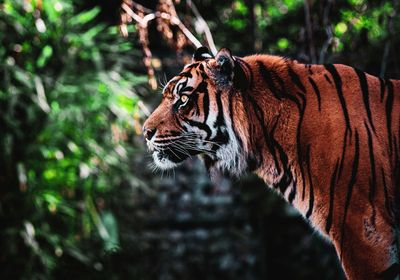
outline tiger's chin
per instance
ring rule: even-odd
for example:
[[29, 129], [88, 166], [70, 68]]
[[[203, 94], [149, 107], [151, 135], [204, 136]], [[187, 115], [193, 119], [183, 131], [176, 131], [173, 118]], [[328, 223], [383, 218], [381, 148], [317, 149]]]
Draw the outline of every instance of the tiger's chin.
[[168, 158], [163, 156], [162, 157], [162, 152], [156, 151], [152, 153], [152, 155], [155, 165], [162, 170], [164, 170], [171, 169], [176, 167], [183, 162], [183, 160], [179, 162], [174, 162]]
[[162, 170], [165, 170], [174, 168], [178, 166], [190, 157], [199, 154], [193, 151], [187, 151], [184, 153], [179, 150], [176, 150], [169, 148], [165, 150], [158, 150], [154, 151], [152, 155], [155, 165]]

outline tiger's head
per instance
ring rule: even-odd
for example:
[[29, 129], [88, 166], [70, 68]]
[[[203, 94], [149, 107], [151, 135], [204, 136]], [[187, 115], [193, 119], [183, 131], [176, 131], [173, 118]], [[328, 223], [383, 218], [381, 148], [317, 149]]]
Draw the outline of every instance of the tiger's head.
[[207, 48], [201, 47], [194, 53], [192, 63], [188, 65], [176, 76], [169, 81], [163, 90], [162, 100], [160, 104], [144, 123], [143, 132], [149, 149], [152, 153], [154, 163], [161, 169], [169, 169], [175, 167], [189, 157], [200, 154], [209, 170], [213, 168], [227, 170], [237, 175], [246, 168], [245, 164], [243, 142], [238, 134], [244, 134], [235, 130], [231, 117], [234, 110], [240, 110], [240, 108], [232, 108], [231, 98], [245, 83], [245, 74], [237, 58], [233, 57], [228, 49], [221, 49], [215, 58], [209, 53]]

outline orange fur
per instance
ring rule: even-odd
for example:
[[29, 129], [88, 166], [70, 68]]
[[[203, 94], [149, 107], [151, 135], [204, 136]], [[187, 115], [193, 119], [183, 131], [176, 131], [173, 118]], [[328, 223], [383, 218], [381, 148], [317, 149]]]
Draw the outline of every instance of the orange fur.
[[[344, 65], [308, 65], [274, 56], [257, 55], [240, 58], [231, 57], [228, 51], [222, 50], [217, 57], [197, 61], [181, 73], [190, 73], [194, 89], [202, 82], [206, 82], [206, 90], [196, 94], [198, 109], [194, 106], [173, 111], [174, 102], [180, 97], [173, 87], [186, 75], [175, 77], [165, 89], [163, 101], [145, 123], [144, 130], [157, 129], [156, 138], [166, 134], [173, 143], [172, 130], [176, 135], [185, 133], [188, 123], [185, 119], [193, 118], [198, 122], [203, 122], [213, 131], [219, 125], [225, 126], [225, 130], [229, 131], [230, 124], [240, 146], [240, 154], [245, 162], [235, 161], [261, 177], [270, 187], [275, 189], [301, 212], [316, 228], [333, 242], [348, 279], [393, 279], [399, 272], [396, 230], [397, 219], [396, 214], [400, 175], [400, 81], [380, 79]], [[224, 118], [220, 123], [216, 121], [214, 126], [206, 124], [205, 105], [209, 104], [209, 112], [218, 113], [222, 108]], [[205, 155], [205, 162], [211, 170], [222, 159]], [[228, 71], [241, 67], [241, 81], [248, 85], [235, 84], [235, 73]], [[194, 100], [194, 94], [187, 93]], [[217, 152], [219, 147], [211, 146]]]

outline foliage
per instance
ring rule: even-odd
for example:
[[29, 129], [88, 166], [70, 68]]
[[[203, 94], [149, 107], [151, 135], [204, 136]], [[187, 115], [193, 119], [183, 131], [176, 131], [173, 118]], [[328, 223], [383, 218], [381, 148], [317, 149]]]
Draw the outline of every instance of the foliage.
[[[244, 55], [256, 52], [276, 54], [298, 59], [304, 62], [325, 63], [343, 63], [355, 66], [376, 75], [395, 78], [400, 76], [400, 62], [395, 52], [394, 48], [400, 44], [400, 39], [393, 34], [400, 28], [400, 21], [397, 15], [399, 7], [398, 1], [381, 0], [377, 1], [355, 0], [320, 1], [308, 1], [310, 17], [307, 21], [305, 1], [301, 0], [282, 0], [260, 1], [246, 0], [224, 1], [217, 1], [203, 0], [200, 11], [208, 22], [215, 36], [216, 43], [220, 46], [229, 47], [235, 54]], [[241, 38], [241, 40], [232, 40], [232, 38]]]
[[[130, 184], [136, 179], [129, 169], [129, 156], [136, 149], [129, 142], [133, 134], [132, 117], [138, 114], [138, 99], [131, 86], [144, 82], [145, 78], [129, 73], [129, 63], [138, 55], [131, 45], [119, 38], [116, 27], [110, 27], [95, 20], [101, 10], [97, 7], [77, 13], [77, 6], [73, 1], [5, 1], [0, 10], [0, 62], [0, 73], [4, 79], [0, 81], [1, 127], [0, 149], [2, 170], [0, 174], [2, 188], [1, 207], [1, 222], [7, 229], [1, 232], [1, 263], [2, 275], [9, 279], [19, 277], [34, 279], [49, 278], [61, 263], [70, 258], [92, 268], [103, 252], [111, 252], [119, 248], [118, 226], [113, 213], [105, 208], [104, 196], [113, 188], [125, 184]], [[94, 246], [91, 251], [84, 250], [89, 246]]]

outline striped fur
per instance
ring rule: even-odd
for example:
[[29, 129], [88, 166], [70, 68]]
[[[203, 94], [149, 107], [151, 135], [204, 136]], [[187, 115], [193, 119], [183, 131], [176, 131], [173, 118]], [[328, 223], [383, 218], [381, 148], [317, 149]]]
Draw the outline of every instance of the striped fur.
[[[172, 168], [191, 155], [200, 155], [211, 173], [221, 168], [236, 175], [251, 171], [263, 178], [267, 185], [279, 193], [308, 219], [316, 229], [333, 242], [348, 279], [394, 279], [399, 272], [399, 254], [397, 246], [398, 205], [400, 182], [400, 81], [378, 78], [346, 65], [312, 65], [268, 55], [256, 55], [240, 58], [232, 56], [228, 50], [222, 49], [215, 58], [205, 55], [204, 47], [195, 56], [194, 62], [168, 83], [164, 90], [162, 102], [145, 123], [144, 128], [148, 145], [159, 168]], [[189, 97], [187, 103], [182, 104], [182, 94]]]

